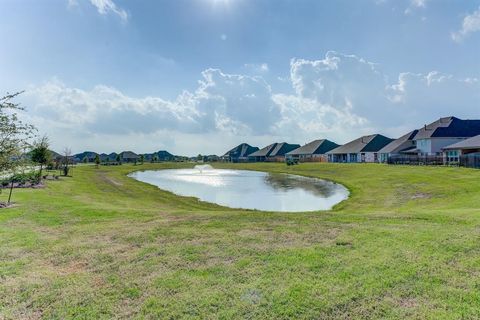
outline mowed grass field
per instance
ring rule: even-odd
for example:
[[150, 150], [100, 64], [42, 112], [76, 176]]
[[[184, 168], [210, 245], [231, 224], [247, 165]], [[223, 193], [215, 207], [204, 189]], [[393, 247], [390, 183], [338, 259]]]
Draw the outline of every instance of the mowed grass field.
[[[198, 201], [194, 198], [180, 197], [126, 177], [129, 172], [141, 169], [158, 169], [189, 166], [194, 164], [145, 164], [141, 166], [100, 167], [86, 166], [75, 168], [71, 178], [48, 182], [46, 188], [18, 190], [14, 193], [15, 208], [0, 210], [0, 319], [101, 319], [124, 318], [148, 319], [480, 319], [480, 170], [459, 168], [370, 165], [306, 164], [290, 167], [283, 164], [213, 164], [218, 167], [292, 173], [335, 180], [351, 189], [351, 197], [330, 211], [303, 213], [272, 213], [230, 209]], [[0, 200], [7, 199], [4, 191]]]

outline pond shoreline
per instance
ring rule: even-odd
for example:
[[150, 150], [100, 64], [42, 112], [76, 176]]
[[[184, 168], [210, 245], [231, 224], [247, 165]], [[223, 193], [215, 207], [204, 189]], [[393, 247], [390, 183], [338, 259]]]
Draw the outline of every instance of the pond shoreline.
[[127, 177], [152, 185], [179, 196], [195, 197], [199, 200], [234, 209], [243, 209], [270, 212], [310, 212], [331, 210], [335, 206], [349, 198], [350, 193], [349, 189], [338, 183], [322, 179], [286, 173], [272, 173], [250, 170], [222, 169], [216, 169], [209, 166], [199, 166], [192, 168], [156, 170], [138, 170], [130, 173]]

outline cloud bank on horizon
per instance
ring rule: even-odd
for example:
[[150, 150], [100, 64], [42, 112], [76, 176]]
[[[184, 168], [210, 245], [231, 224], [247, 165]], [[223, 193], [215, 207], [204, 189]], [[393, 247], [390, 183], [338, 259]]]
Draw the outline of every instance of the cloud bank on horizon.
[[[242, 142], [262, 147], [276, 140], [302, 144], [323, 137], [342, 143], [366, 134], [380, 133], [394, 138], [440, 117], [453, 115], [463, 118], [480, 118], [480, 65], [474, 51], [479, 48], [480, 4], [464, 3], [447, 4], [428, 0], [368, 0], [351, 3], [305, 1], [281, 5], [276, 2], [197, 0], [187, 7], [183, 1], [141, 3], [116, 0], [65, 0], [64, 9], [53, 3], [33, 10], [14, 10], [18, 4], [30, 9], [33, 3], [0, 4], [12, 13], [0, 27], [0, 35], [13, 50], [0, 52], [0, 68], [12, 77], [0, 77], [0, 86], [15, 83], [27, 89], [21, 98], [28, 111], [24, 116], [50, 137], [56, 150], [68, 145], [75, 151], [89, 150], [107, 152], [130, 149], [141, 153], [165, 148], [176, 154], [221, 153]], [[58, 20], [51, 24], [48, 18], [55, 9]], [[28, 21], [26, 25], [18, 26], [16, 21]], [[287, 18], [291, 22], [287, 25], [279, 23]], [[14, 38], [10, 36], [13, 30], [19, 34]]]
[[[259, 76], [228, 74], [218, 69], [208, 69], [202, 72], [197, 88], [193, 92], [183, 91], [174, 101], [157, 97], [131, 97], [112, 87], [100, 85], [88, 90], [69, 87], [57, 78], [38, 86], [32, 86], [26, 93], [31, 120], [43, 128], [52, 128], [51, 136], [56, 136], [66, 132], [72, 134], [72, 141], [81, 141], [80, 145], [91, 139], [125, 138], [124, 145], [135, 145], [139, 139], [153, 141], [167, 131], [171, 141], [167, 146], [182, 145], [182, 152], [192, 154], [203, 149], [194, 147], [203, 136], [216, 136], [219, 152], [228, 146], [223, 141], [250, 141], [285, 140], [302, 143], [315, 138], [327, 138], [341, 142], [345, 142], [362, 134], [381, 133], [395, 137], [411, 129], [422, 125], [421, 121], [434, 120], [438, 117], [454, 114], [466, 118], [478, 115], [480, 100], [480, 80], [476, 78], [461, 78], [435, 71], [424, 74], [407, 72], [399, 74], [391, 83], [379, 66], [360, 57], [329, 51], [324, 58], [319, 60], [291, 59], [289, 81], [294, 93], [273, 92], [266, 80]], [[189, 145], [176, 140], [193, 140], [195, 144]]]

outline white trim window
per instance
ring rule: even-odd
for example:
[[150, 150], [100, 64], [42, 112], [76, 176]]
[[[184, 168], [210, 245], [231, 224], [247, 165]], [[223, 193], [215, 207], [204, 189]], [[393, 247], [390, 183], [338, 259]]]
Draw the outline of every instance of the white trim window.
[[450, 163], [455, 162], [459, 162], [459, 151], [457, 150], [449, 150], [446, 155], [447, 159], [447, 162]]

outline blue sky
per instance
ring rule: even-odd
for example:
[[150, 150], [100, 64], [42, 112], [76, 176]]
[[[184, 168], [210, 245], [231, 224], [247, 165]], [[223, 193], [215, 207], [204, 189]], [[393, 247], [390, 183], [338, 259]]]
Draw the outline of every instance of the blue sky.
[[25, 117], [50, 137], [57, 150], [69, 145], [75, 151], [89, 150], [110, 152], [130, 149], [139, 152], [167, 149], [177, 154], [222, 153], [230, 147], [245, 141], [260, 147], [276, 140], [302, 144], [316, 138], [328, 138], [341, 144], [362, 134], [381, 133], [394, 137], [448, 114], [466, 118], [480, 118], [480, 0], [361, 0], [357, 1], [257, 0], [179, 0], [172, 1], [84, 0], [1, 0], [0, 10], [3, 14], [0, 23], [0, 88], [6, 93], [26, 89], [21, 101], [29, 109]]

